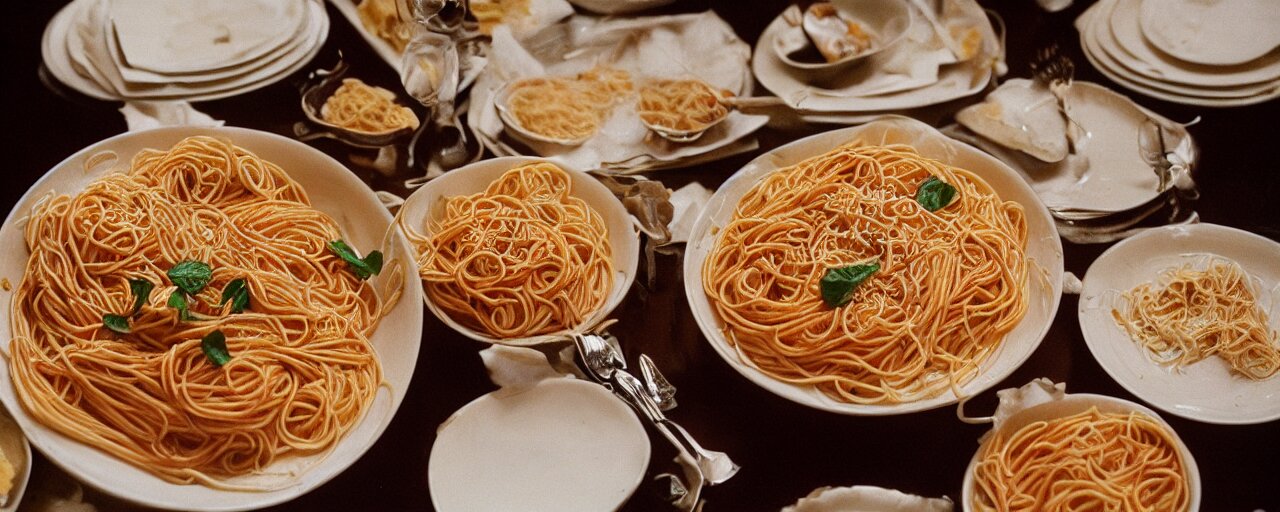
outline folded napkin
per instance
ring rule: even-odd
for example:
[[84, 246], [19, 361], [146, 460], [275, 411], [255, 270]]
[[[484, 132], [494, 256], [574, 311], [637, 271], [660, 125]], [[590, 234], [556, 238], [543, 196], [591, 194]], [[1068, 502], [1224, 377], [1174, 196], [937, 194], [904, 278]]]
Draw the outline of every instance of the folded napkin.
[[132, 132], [167, 126], [195, 126], [216, 127], [224, 125], [224, 121], [217, 120], [193, 108], [188, 101], [129, 101], [119, 111], [124, 115], [127, 125], [127, 131]]

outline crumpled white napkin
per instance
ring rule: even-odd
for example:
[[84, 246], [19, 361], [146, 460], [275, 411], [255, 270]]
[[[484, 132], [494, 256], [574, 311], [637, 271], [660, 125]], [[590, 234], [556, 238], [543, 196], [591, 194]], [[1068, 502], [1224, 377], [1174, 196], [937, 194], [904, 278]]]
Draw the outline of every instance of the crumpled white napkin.
[[850, 487], [820, 487], [791, 506], [784, 508], [781, 512], [843, 512], [847, 511], [868, 512], [951, 512], [955, 504], [948, 498], [927, 498], [880, 487], [859, 485]]
[[127, 125], [127, 131], [132, 132], [167, 126], [194, 126], [217, 127], [225, 125], [225, 121], [217, 120], [204, 113], [197, 110], [187, 101], [176, 100], [174, 101], [128, 101], [119, 111], [124, 115]]
[[669, 243], [678, 243], [687, 242], [691, 231], [694, 224], [712, 195], [711, 191], [697, 182], [692, 182], [671, 193], [669, 200], [674, 210], [673, 217], [668, 226], [671, 236]]

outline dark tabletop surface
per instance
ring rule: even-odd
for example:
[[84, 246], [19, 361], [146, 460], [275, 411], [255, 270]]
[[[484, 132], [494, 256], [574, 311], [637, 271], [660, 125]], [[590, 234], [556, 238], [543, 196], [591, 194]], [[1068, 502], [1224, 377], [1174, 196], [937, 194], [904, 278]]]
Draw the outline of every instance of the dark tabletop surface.
[[[818, 411], [774, 396], [739, 376], [709, 346], [695, 324], [684, 296], [679, 258], [660, 255], [658, 279], [651, 288], [639, 280], [615, 315], [620, 323], [609, 330], [618, 335], [632, 364], [640, 353], [649, 354], [679, 390], [679, 407], [669, 413], [708, 448], [727, 452], [743, 468], [733, 479], [704, 493], [709, 511], [778, 510], [820, 486], [875, 485], [928, 496], [959, 497], [965, 469], [987, 427], [960, 423], [952, 407], [892, 417], [853, 417]], [[1076, 78], [1105, 84], [1170, 119], [1185, 122], [1201, 115], [1202, 121], [1189, 129], [1203, 153], [1194, 175], [1203, 196], [1194, 204], [1203, 221], [1241, 228], [1280, 241], [1280, 101], [1252, 107], [1214, 109], [1185, 106], [1143, 97], [1116, 86], [1091, 68], [1081, 52], [1072, 21], [1091, 2], [1083, 1], [1062, 13], [1043, 13], [1033, 0], [983, 1], [1003, 16], [1009, 27], [1007, 59], [1011, 77], [1029, 77], [1028, 63], [1039, 49], [1056, 42], [1077, 65]], [[397, 415], [379, 441], [354, 465], [325, 485], [273, 510], [431, 510], [426, 465], [438, 425], [461, 406], [493, 388], [476, 353], [486, 346], [460, 336], [426, 312], [417, 370]], [[56, 163], [84, 147], [126, 130], [119, 103], [96, 101], [59, 86], [41, 70], [40, 39], [45, 25], [64, 2], [36, 1], [10, 6], [3, 37], [6, 69], [2, 75], [6, 113], [4, 183], [0, 190], [0, 210], [8, 211], [29, 186]], [[1240, 426], [1211, 425], [1162, 414], [1186, 443], [1198, 463], [1203, 484], [1204, 511], [1280, 510], [1280, 422]], [[1031, 358], [995, 389], [1019, 386], [1038, 376], [1066, 383], [1070, 392], [1100, 393], [1139, 402], [1103, 371], [1087, 349], [1076, 317], [1077, 297], [1065, 295], [1049, 333]], [[302, 119], [295, 83], [301, 73], [258, 91], [227, 99], [196, 104], [197, 108], [232, 125], [291, 135], [293, 123]], [[399, 90], [398, 77], [330, 5], [331, 30], [325, 46], [307, 70], [330, 65], [341, 50], [356, 76], [374, 84]], [[811, 126], [799, 131], [761, 130], [759, 151], [688, 169], [663, 171], [648, 175], [674, 189], [693, 180], [714, 188], [758, 153], [834, 126]], [[662, 12], [694, 12], [713, 8], [750, 45], [786, 3], [779, 1], [682, 1]], [[36, 454], [28, 496], [64, 492], [67, 480], [48, 460]], [[1109, 244], [1080, 245], [1064, 242], [1066, 270], [1081, 276]], [[674, 510], [656, 498], [655, 485], [644, 483], [623, 510]], [[650, 475], [674, 469], [668, 462], [675, 453], [663, 438], [654, 437]], [[348, 164], [353, 156], [368, 156], [329, 139], [309, 143]], [[132, 509], [89, 488], [86, 499], [102, 510]], [[993, 391], [971, 401], [974, 411], [991, 411], [995, 403]], [[373, 171], [350, 165], [356, 174], [376, 184], [383, 180]]]

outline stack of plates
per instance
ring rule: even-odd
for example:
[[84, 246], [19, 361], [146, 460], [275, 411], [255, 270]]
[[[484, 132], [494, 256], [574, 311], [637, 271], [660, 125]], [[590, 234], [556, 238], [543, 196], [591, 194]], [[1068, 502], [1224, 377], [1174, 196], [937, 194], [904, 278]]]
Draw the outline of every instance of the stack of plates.
[[1249, 105], [1264, 102], [1280, 95], [1280, 12], [1273, 0], [1240, 0], [1213, 2], [1189, 0], [1102, 0], [1091, 7], [1076, 22], [1085, 55], [1099, 71], [1115, 82], [1142, 94], [1173, 102], [1207, 107]]
[[[985, 89], [1002, 61], [1003, 49], [992, 25], [982, 8], [972, 0], [946, 0], [940, 14], [927, 16], [923, 9], [931, 7], [932, 2], [901, 0], [879, 0], [885, 3], [900, 2], [908, 4], [912, 20], [906, 34], [887, 47], [834, 78], [822, 76], [784, 61], [775, 49], [775, 41], [795, 28], [780, 14], [764, 31], [756, 45], [752, 60], [752, 69], [762, 85], [779, 97], [806, 122], [861, 123], [885, 114], [900, 113], [918, 117], [916, 109], [974, 95]], [[952, 44], [963, 51], [951, 52]]]
[[241, 94], [273, 83], [298, 70], [314, 56], [328, 35], [328, 18], [322, 3], [312, 0], [222, 0], [215, 2], [176, 0], [156, 3], [142, 0], [74, 0], [50, 21], [43, 36], [42, 51], [46, 66], [59, 81], [87, 95], [104, 100], [208, 100]]

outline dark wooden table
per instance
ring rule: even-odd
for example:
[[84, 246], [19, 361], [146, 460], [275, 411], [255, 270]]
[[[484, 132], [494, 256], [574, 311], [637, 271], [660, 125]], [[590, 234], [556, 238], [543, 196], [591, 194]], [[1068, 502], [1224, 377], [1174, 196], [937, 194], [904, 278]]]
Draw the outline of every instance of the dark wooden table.
[[[850, 417], [810, 409], [772, 395], [739, 376], [707, 344], [693, 320], [683, 293], [679, 258], [660, 257], [658, 281], [650, 288], [638, 283], [615, 315], [621, 322], [610, 330], [620, 336], [629, 360], [648, 353], [679, 389], [680, 407], [669, 413], [709, 448], [728, 452], [743, 468], [731, 481], [706, 491], [707, 511], [779, 510], [819, 486], [866, 484], [958, 499], [964, 471], [986, 427], [962, 424], [951, 407], [893, 417]], [[1052, 15], [1039, 10], [1033, 0], [984, 1], [1007, 20], [1009, 77], [1029, 77], [1028, 63], [1037, 50], [1055, 42], [1077, 63], [1077, 78], [1109, 85], [1153, 110], [1177, 121], [1204, 120], [1189, 129], [1203, 151], [1195, 176], [1203, 195], [1194, 205], [1204, 221], [1233, 226], [1280, 240], [1280, 111], [1276, 104], [1226, 109], [1188, 107], [1138, 96], [1114, 85], [1089, 66], [1071, 23], [1089, 2]], [[431, 510], [426, 468], [437, 426], [458, 408], [492, 388], [476, 353], [485, 347], [454, 332], [427, 313], [417, 371], [397, 416], [376, 445], [339, 477], [276, 510]], [[56, 163], [83, 147], [126, 130], [118, 103], [96, 101], [60, 87], [41, 69], [40, 38], [45, 25], [63, 3], [36, 1], [9, 8], [4, 38], [5, 186], [0, 188], [0, 209], [8, 210], [31, 184]], [[1248, 426], [1213, 426], [1164, 414], [1196, 457], [1202, 477], [1204, 511], [1280, 510], [1280, 421]], [[1068, 391], [1099, 393], [1138, 401], [1105, 374], [1087, 350], [1077, 321], [1075, 296], [1065, 296], [1049, 333], [1031, 359], [995, 389], [1017, 386], [1039, 376], [1067, 383]], [[296, 82], [301, 74], [248, 94], [195, 106], [230, 124], [288, 135], [301, 116]], [[324, 48], [307, 69], [330, 65], [341, 50], [356, 75], [372, 83], [398, 89], [398, 75], [372, 52], [351, 26], [330, 5], [331, 30]], [[785, 2], [685, 0], [663, 12], [693, 12], [712, 8], [751, 44]], [[710, 164], [652, 174], [673, 189], [694, 180], [713, 188], [760, 151]], [[1081, 276], [1108, 244], [1082, 246], [1064, 242], [1067, 270]], [[48, 491], [66, 481], [48, 460], [36, 455], [29, 494]], [[760, 152], [831, 127], [815, 126], [799, 131], [762, 130]], [[624, 510], [671, 510], [646, 483]], [[664, 439], [654, 437], [651, 473], [670, 470], [673, 453]], [[324, 139], [311, 144], [347, 163], [353, 150]], [[126, 510], [130, 507], [88, 489], [86, 498], [103, 510]], [[974, 400], [976, 411], [992, 410], [993, 392]], [[351, 170], [371, 182], [383, 181], [374, 171], [353, 166]]]

